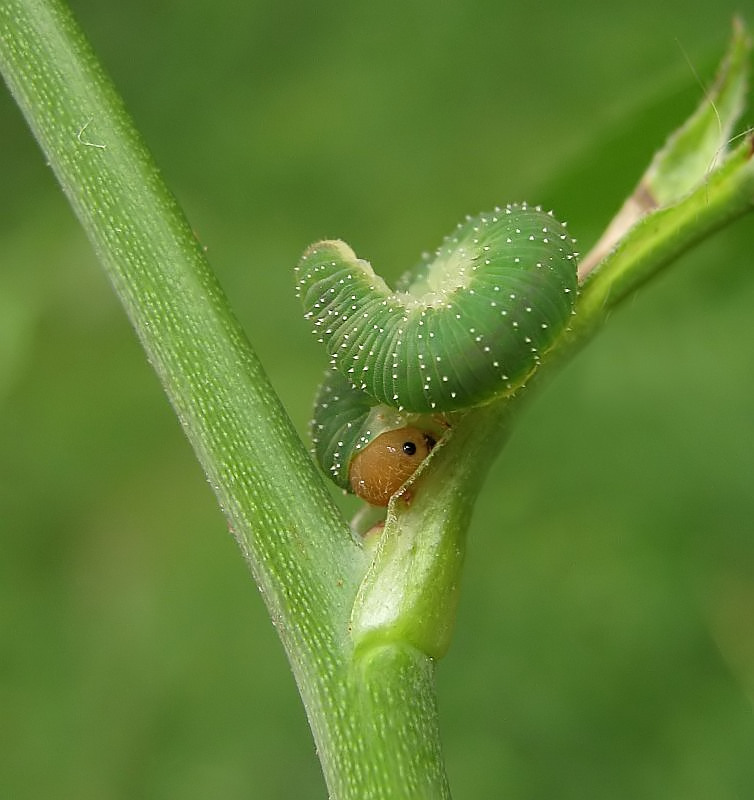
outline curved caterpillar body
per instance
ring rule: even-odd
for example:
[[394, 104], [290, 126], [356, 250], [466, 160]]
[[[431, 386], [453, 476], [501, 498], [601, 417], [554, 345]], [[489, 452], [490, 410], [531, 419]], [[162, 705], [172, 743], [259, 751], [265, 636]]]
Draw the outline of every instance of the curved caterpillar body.
[[520, 387], [569, 321], [577, 289], [576, 264], [572, 241], [562, 224], [540, 209], [520, 204], [465, 220], [438, 250], [434, 259], [425, 261], [401, 281], [404, 291], [393, 291], [343, 241], [329, 240], [310, 246], [297, 266], [297, 287], [307, 318], [314, 320], [314, 331], [327, 346], [334, 366], [356, 387], [378, 402], [412, 412], [451, 411], [483, 403], [500, 393], [509, 393]]
[[468, 218], [444, 242], [433, 259], [426, 259], [400, 279], [395, 292], [341, 240], [326, 240], [308, 248], [297, 267], [297, 289], [307, 318], [314, 321], [314, 333], [326, 344], [333, 368], [327, 375], [318, 395], [312, 427], [315, 454], [321, 466], [339, 486], [377, 505], [384, 505], [411, 475], [445, 429], [437, 415], [481, 404], [520, 388], [567, 325], [578, 293], [574, 243], [561, 223], [550, 214], [523, 204]]

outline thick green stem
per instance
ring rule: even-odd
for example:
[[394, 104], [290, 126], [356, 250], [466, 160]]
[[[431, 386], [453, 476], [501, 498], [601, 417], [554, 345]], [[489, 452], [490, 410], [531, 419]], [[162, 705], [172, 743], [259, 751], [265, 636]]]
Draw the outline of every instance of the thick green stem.
[[[62, 6], [30, 1], [0, 3], [0, 53], [4, 74], [107, 271], [201, 461], [275, 615], [295, 613], [297, 625], [309, 625], [307, 607], [320, 609], [318, 618], [332, 622], [345, 616], [349, 594], [338, 587], [339, 581], [353, 591], [358, 550], [333, 507], [321, 481], [307, 465], [308, 458], [206, 262], [201, 249], [114, 92]], [[298, 594], [291, 594], [290, 570], [300, 573]], [[314, 542], [303, 533], [315, 525], [323, 534]]]
[[52, 0], [0, 0], [0, 64], [5, 78], [108, 273], [197, 454], [261, 590], [288, 653], [311, 724], [333, 798], [402, 797], [405, 786], [413, 787], [410, 797], [447, 797], [434, 708], [431, 661], [422, 654], [386, 651], [379, 661], [385, 669], [354, 673], [348, 624], [353, 600], [369, 559], [338, 513], [228, 305], [185, 218], [172, 197], [115, 92], [65, 7]]

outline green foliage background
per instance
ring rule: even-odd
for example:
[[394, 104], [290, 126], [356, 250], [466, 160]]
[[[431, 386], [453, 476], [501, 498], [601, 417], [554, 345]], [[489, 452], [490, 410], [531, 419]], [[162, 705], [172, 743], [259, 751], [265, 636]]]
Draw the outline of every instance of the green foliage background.
[[[388, 277], [394, 277], [469, 214], [522, 198], [557, 209], [586, 249], [621, 202], [666, 134], [693, 109], [721, 53], [737, 3], [724, 1], [689, 12], [687, 3], [582, 4], [471, 2], [253, 2], [229, 7], [205, 2], [78, 2], [72, 4], [172, 184], [286, 405], [303, 434], [324, 359], [301, 317], [292, 290], [292, 266], [307, 243], [325, 236], [341, 236]], [[554, 381], [530, 411], [490, 478], [475, 515], [456, 639], [437, 675], [449, 775], [456, 797], [730, 800], [754, 796], [754, 322], [754, 224], [748, 217], [695, 252], [613, 318], [601, 337]], [[92, 253], [8, 95], [0, 92], [0, 574], [0, 795], [17, 798], [324, 798], [326, 793], [305, 719], [281, 647], [198, 466]]]

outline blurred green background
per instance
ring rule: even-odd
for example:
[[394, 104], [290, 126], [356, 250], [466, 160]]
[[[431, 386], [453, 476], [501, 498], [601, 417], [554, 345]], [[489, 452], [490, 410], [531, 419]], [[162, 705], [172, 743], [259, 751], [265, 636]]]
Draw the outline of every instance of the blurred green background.
[[[74, 9], [107, 66], [180, 200], [299, 430], [305, 433], [312, 395], [325, 361], [294, 301], [291, 268], [306, 245], [323, 236], [340, 236], [392, 278], [440, 241], [464, 215], [522, 198], [556, 209], [586, 249], [632, 187], [653, 151], [699, 100], [725, 45], [736, 1], [694, 7], [676, 0], [626, 3], [398, 2], [181, 2], [76, 0]], [[457, 634], [437, 676], [448, 771], [456, 798], [729, 800], [754, 797], [754, 219], [749, 217], [699, 248], [612, 318], [603, 335], [552, 383], [531, 410], [493, 471], [474, 518]], [[281, 646], [190, 449], [91, 251], [9, 96], [0, 92], [0, 679], [0, 796], [11, 798], [326, 798], [308, 727]]]

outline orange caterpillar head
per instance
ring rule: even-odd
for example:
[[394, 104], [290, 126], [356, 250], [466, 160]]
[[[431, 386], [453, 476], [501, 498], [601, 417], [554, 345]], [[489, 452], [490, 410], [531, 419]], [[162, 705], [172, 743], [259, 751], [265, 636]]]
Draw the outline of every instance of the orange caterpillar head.
[[381, 433], [370, 444], [355, 455], [350, 464], [349, 480], [352, 491], [370, 504], [377, 506], [386, 506], [390, 499], [413, 474], [435, 445], [435, 439], [429, 434], [415, 427], [406, 427]]

